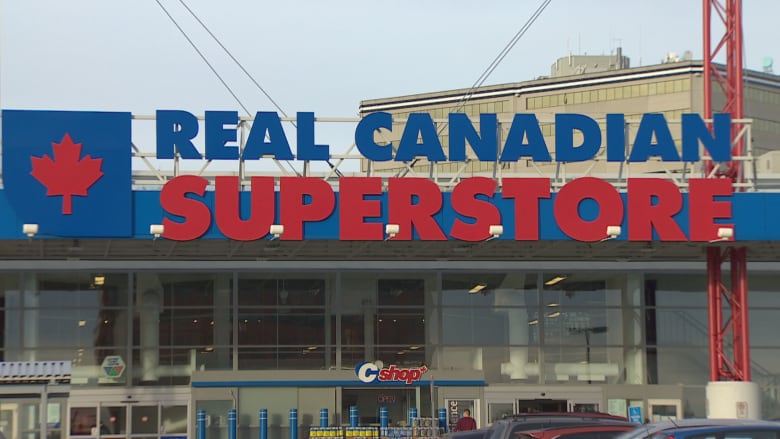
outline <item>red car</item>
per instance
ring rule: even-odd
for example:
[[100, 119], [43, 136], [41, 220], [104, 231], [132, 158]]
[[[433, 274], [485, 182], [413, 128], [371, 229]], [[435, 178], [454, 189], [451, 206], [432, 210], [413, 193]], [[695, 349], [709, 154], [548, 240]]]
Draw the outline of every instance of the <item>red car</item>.
[[627, 423], [623, 425], [575, 425], [563, 427], [558, 427], [520, 432], [516, 434], [517, 439], [611, 439], [625, 432], [630, 431], [636, 428], [636, 424]]

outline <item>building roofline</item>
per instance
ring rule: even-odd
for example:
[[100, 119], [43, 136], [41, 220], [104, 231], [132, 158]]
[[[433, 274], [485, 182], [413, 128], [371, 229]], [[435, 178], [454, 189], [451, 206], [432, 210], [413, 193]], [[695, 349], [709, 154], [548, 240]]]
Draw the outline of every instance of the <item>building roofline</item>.
[[[641, 79], [701, 73], [703, 69], [703, 61], [682, 61], [682, 62], [659, 64], [648, 66], [550, 78], [542, 78], [523, 82], [499, 84], [471, 89], [459, 89], [361, 101], [359, 111], [362, 114], [379, 111], [397, 110], [428, 105], [462, 104], [466, 99], [473, 100], [517, 95], [529, 93], [569, 89], [601, 84], [629, 81]], [[761, 72], [746, 70], [745, 81], [780, 88], [780, 76]], [[721, 71], [724, 66], [717, 65]]]

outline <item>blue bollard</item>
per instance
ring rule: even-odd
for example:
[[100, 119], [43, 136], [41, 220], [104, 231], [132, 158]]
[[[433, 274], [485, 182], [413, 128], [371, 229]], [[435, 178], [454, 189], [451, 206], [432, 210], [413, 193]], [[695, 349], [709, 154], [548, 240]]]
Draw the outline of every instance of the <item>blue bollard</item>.
[[320, 411], [320, 425], [318, 425], [322, 428], [324, 428], [328, 427], [329, 423], [329, 418], [328, 409], [326, 408], [321, 408]]
[[298, 439], [298, 410], [293, 408], [294, 409], [290, 409], [289, 416], [289, 439]]
[[439, 408], [437, 414], [438, 414], [438, 418], [439, 428], [441, 433], [447, 433], [447, 409], [445, 408]]
[[227, 417], [228, 425], [228, 439], [236, 439], [237, 433], [237, 414], [236, 409], [230, 409], [228, 412], [228, 419]]
[[267, 409], [259, 409], [259, 439], [268, 439], [268, 413]]
[[380, 427], [383, 428], [387, 428], [389, 425], [389, 412], [387, 407], [380, 407], [379, 411], [379, 415]]
[[409, 427], [413, 427], [413, 420], [417, 418], [418, 418], [418, 409], [413, 407], [409, 409]]
[[196, 418], [197, 428], [197, 439], [206, 439], [206, 411], [201, 409], [202, 410], [197, 410]]
[[350, 427], [358, 427], [359, 423], [359, 418], [358, 407], [356, 406], [350, 406], [349, 411]]

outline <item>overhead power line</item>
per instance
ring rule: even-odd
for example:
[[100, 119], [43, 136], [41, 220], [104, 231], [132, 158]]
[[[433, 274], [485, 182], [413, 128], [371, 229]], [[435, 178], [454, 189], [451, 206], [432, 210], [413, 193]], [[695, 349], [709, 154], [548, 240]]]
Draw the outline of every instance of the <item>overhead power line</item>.
[[489, 77], [506, 57], [518, 42], [530, 28], [551, 2], [553, 0], [544, 0], [525, 23], [505, 46], [471, 86], [469, 90], [463, 98], [460, 108], [471, 98], [475, 90], [483, 85]]
[[160, 1], [161, 0], [155, 0], [156, 2], [166, 15], [176, 27], [204, 62], [206, 64], [232, 96], [244, 110], [247, 114], [251, 115], [251, 114], [245, 105], [241, 101], [236, 94], [219, 73], [200, 50], [194, 42], [188, 35]]
[[[457, 106], [455, 112], [461, 111], [472, 97], [477, 88], [481, 87], [514, 47], [517, 43], [534, 23], [551, 2], [553, 0], [543, 0], [531, 16], [504, 47], [496, 57], [475, 81], [459, 101]], [[447, 122], [441, 126], [438, 132], [440, 135], [447, 126]], [[416, 158], [410, 163], [412, 167], [420, 160]], [[408, 168], [401, 171], [401, 175], [405, 175], [409, 172]]]
[[[240, 69], [260, 92], [264, 95], [277, 111], [285, 117], [289, 117], [287, 113], [260, 84], [233, 54], [209, 28], [204, 22], [183, 0], [178, 1], [200, 25], [228, 56]], [[249, 116], [253, 115], [240, 100], [211, 65], [192, 41], [160, 2], [160, 0], [156, 1], [176, 26], [211, 69], [234, 98]], [[286, 162], [296, 174], [300, 176], [300, 174], [292, 165], [288, 160]], [[335, 166], [329, 159], [325, 161], [333, 170]], [[335, 169], [336, 175], [340, 177], [344, 175], [337, 169]], [[296, 122], [289, 122], [295, 127], [297, 127]]]

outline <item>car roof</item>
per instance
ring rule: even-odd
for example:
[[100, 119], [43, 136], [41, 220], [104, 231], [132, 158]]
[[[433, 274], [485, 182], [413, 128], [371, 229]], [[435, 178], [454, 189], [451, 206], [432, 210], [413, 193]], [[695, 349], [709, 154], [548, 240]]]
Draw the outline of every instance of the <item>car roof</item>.
[[533, 413], [523, 413], [511, 415], [503, 419], [508, 421], [526, 418], [537, 418], [541, 417], [560, 418], [592, 418], [605, 419], [628, 420], [626, 417], [614, 415], [606, 413], [596, 412], [537, 412]]
[[515, 433], [518, 438], [528, 437], [556, 437], [567, 434], [578, 434], [604, 432], [617, 432], [629, 430], [635, 428], [636, 424], [626, 422], [621, 424], [615, 423], [604, 424], [602, 423], [581, 424], [562, 426], [557, 426], [549, 428], [536, 430], [531, 430]]
[[637, 439], [649, 437], [656, 433], [678, 428], [713, 426], [741, 425], [760, 423], [765, 423], [768, 425], [774, 425], [778, 423], [770, 421], [739, 419], [696, 418], [688, 418], [686, 419], [658, 421], [642, 425], [632, 431], [619, 435], [614, 439]]
[[664, 432], [665, 434], [674, 435], [679, 433], [692, 434], [699, 434], [713, 432], [725, 432], [751, 430], [761, 430], [780, 431], [780, 423], [769, 421], [756, 421], [752, 422], [747, 422], [739, 424], [723, 425], [696, 426], [682, 427], [671, 429]]

